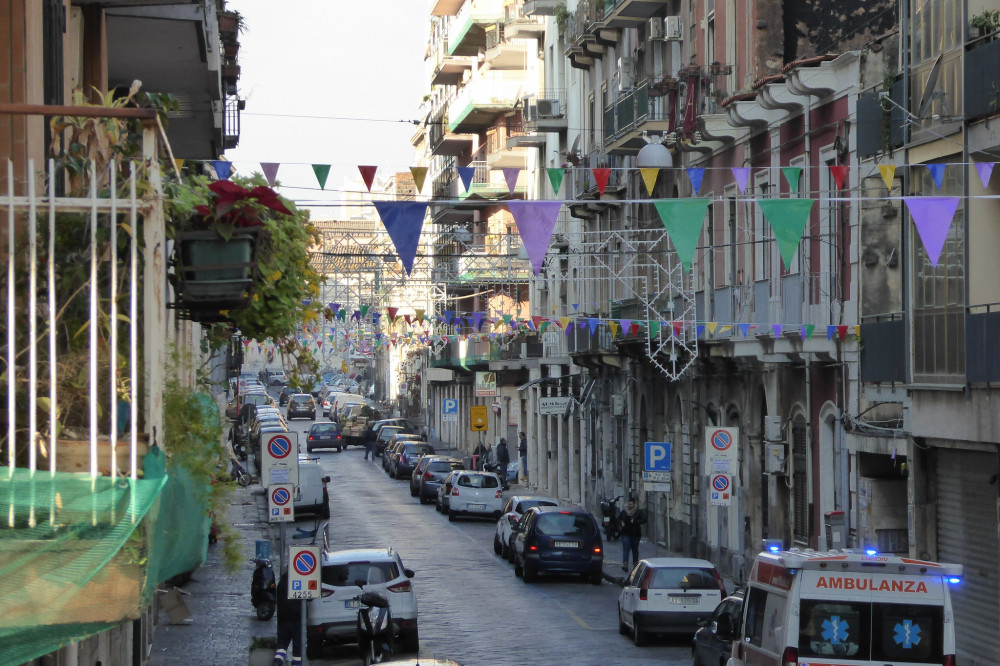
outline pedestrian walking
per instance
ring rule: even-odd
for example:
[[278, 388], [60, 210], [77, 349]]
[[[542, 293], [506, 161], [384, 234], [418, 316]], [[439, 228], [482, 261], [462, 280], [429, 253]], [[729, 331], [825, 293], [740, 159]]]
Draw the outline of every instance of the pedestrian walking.
[[494, 454], [491, 443], [487, 442], [483, 453], [480, 459], [480, 470], [486, 470], [488, 466], [492, 466], [495, 462]]
[[522, 430], [519, 434], [518, 451], [519, 460], [518, 473], [518, 482], [528, 482], [527, 467], [527, 444], [526, 435]]
[[273, 666], [284, 666], [288, 661], [288, 650], [290, 643], [292, 647], [292, 659], [290, 663], [293, 666], [301, 666], [301, 656], [302, 648], [301, 643], [301, 600], [292, 600], [288, 598], [288, 576], [287, 572], [281, 576], [277, 588], [277, 638], [276, 642], [277, 648], [274, 659]]
[[374, 435], [370, 437], [366, 437], [364, 441], [365, 453], [364, 460], [369, 460], [374, 461], [376, 440], [375, 441]]
[[637, 562], [639, 558], [639, 544], [642, 531], [640, 526], [646, 522], [646, 513], [638, 507], [634, 497], [629, 497], [626, 508], [619, 513], [619, 520], [621, 524], [621, 537], [623, 552], [623, 560], [622, 569], [628, 571], [629, 554], [631, 554], [633, 567]]
[[482, 470], [483, 459], [486, 449], [482, 442], [479, 442], [473, 451], [472, 458], [472, 465], [474, 470], [478, 471]]
[[496, 449], [496, 458], [502, 483], [504, 489], [508, 489], [507, 469], [510, 462], [510, 457], [506, 440], [505, 438], [501, 438]]

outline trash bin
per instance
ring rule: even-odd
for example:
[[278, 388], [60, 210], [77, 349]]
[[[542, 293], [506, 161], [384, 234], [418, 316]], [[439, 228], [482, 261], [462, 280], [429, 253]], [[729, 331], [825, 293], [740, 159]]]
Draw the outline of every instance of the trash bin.
[[847, 532], [846, 515], [844, 511], [830, 511], [824, 513], [825, 526], [826, 532], [826, 544], [828, 550], [842, 549], [847, 547]]

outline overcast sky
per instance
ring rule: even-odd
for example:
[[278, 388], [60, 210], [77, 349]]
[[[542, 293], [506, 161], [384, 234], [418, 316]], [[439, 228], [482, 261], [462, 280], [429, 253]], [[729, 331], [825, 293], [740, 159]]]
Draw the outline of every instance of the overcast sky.
[[[358, 164], [378, 165], [378, 175], [407, 170], [414, 164], [410, 139], [418, 127], [408, 123], [375, 121], [417, 120], [420, 101], [428, 89], [424, 58], [428, 32], [428, 6], [426, 0], [280, 0], [228, 0], [228, 7], [243, 14], [247, 27], [241, 37], [239, 95], [247, 101], [241, 117], [240, 145], [224, 155], [235, 163], [238, 174], [259, 170], [259, 162], [281, 162], [278, 177], [281, 194], [299, 203], [332, 198], [321, 191], [310, 164], [331, 164], [326, 191], [341, 191], [346, 179], [359, 179]], [[314, 208], [313, 219], [337, 218], [333, 207], [326, 216]]]

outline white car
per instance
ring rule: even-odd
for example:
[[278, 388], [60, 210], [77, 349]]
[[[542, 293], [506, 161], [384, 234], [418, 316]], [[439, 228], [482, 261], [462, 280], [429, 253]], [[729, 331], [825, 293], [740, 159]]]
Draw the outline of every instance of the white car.
[[357, 616], [359, 605], [354, 599], [362, 590], [357, 583], [369, 581], [369, 570], [374, 567], [380, 569], [384, 577], [393, 622], [396, 628], [395, 650], [399, 652], [417, 652], [419, 645], [416, 596], [411, 581], [415, 572], [405, 568], [398, 553], [392, 548], [374, 548], [324, 552], [322, 556], [321, 585], [321, 598], [309, 600], [307, 606], [307, 655], [310, 659], [319, 658], [324, 644], [353, 643], [357, 637]]
[[687, 558], [651, 558], [639, 561], [626, 579], [618, 600], [619, 629], [622, 634], [631, 634], [636, 645], [641, 645], [649, 634], [684, 634], [692, 637], [703, 621], [711, 616], [720, 602], [727, 596], [723, 580], [713, 564], [706, 560]]
[[513, 554], [512, 549], [513, 537], [512, 526], [516, 525], [525, 511], [534, 506], [559, 506], [559, 501], [554, 498], [542, 496], [532, 496], [514, 495], [508, 499], [502, 511], [503, 512], [497, 523], [494, 539], [494, 552], [513, 562]]
[[495, 519], [500, 517], [503, 508], [502, 485], [499, 477], [493, 473], [463, 470], [465, 471], [453, 473], [453, 481], [448, 499], [448, 516], [450, 521], [454, 521], [458, 515], [473, 516], [489, 516]]

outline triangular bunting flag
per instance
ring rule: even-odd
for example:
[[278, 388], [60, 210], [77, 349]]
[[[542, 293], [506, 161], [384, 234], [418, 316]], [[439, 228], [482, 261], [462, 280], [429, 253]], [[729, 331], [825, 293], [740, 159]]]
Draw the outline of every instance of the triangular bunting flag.
[[836, 332], [837, 327], [834, 325], [828, 325], [827, 328], [827, 340], [831, 340]]
[[394, 323], [397, 316], [398, 307], [387, 307], [386, 312], [388, 316], [391, 323]]
[[718, 326], [718, 322], [708, 322], [706, 325], [710, 333], [710, 334], [714, 335]]
[[369, 165], [359, 165], [358, 168], [368, 191], [371, 192], [373, 181], [377, 170], [377, 166]]
[[458, 174], [463, 184], [465, 192], [469, 192], [475, 172], [475, 167], [469, 166], [462, 167], [457, 167]]
[[983, 187], [988, 189], [992, 171], [996, 163], [991, 162], [989, 163], [977, 163], [975, 166]]
[[547, 168], [546, 170], [548, 177], [553, 189], [554, 194], [558, 195], [566, 170], [563, 168]]
[[631, 328], [632, 323], [632, 319], [621, 319], [620, 323], [624, 336], [628, 336]]
[[705, 169], [701, 167], [688, 167], [686, 170], [695, 194], [698, 194], [703, 180]]
[[261, 167], [269, 186], [274, 187], [276, 182], [276, 178], [280, 163], [263, 162], [260, 163]]
[[670, 199], [653, 201], [655, 207], [681, 262], [685, 272], [689, 272], [699, 237], [701, 233], [708, 205], [710, 199]]
[[485, 313], [481, 312], [474, 312], [472, 315], [472, 324], [475, 331], [480, 331], [485, 315]]
[[368, 311], [369, 311], [370, 307], [369, 305], [363, 305], [361, 306], [360, 307], [360, 315], [362, 318], [366, 316]]
[[312, 164], [312, 169], [322, 190], [325, 190], [325, 186], [331, 167], [329, 164]]
[[650, 335], [654, 339], [658, 337], [660, 330], [661, 326], [661, 322], [657, 320], [650, 320], [648, 323]]
[[804, 327], [805, 331], [805, 336], [807, 339], [811, 339], [813, 335], [816, 325], [811, 324]]
[[422, 323], [425, 315], [425, 310], [421, 308], [415, 308], [415, 317], [417, 322]]
[[647, 195], [652, 196], [659, 171], [659, 168], [655, 167], [646, 167], [644, 168], [640, 168], [640, 173], [647, 190]]
[[672, 330], [675, 337], [679, 338], [681, 337], [681, 333], [683, 329], [683, 322], [679, 321], [673, 321], [672, 324]]
[[837, 332], [842, 342], [846, 339], [847, 332], [849, 327], [845, 325], [837, 325]]
[[427, 202], [403, 201], [376, 201], [373, 202], [402, 262], [407, 275], [411, 274], [427, 207]]
[[228, 180], [232, 172], [233, 163], [225, 160], [216, 160], [211, 162], [219, 180]]
[[848, 173], [848, 166], [844, 165], [830, 165], [829, 170], [830, 168], [831, 175], [836, 185], [838, 190], [842, 190]]
[[702, 338], [703, 333], [705, 329], [705, 325], [701, 324], [696, 326], [696, 338]]
[[744, 194], [747, 186], [750, 172], [750, 167], [740, 167], [738, 168], [730, 168], [733, 174], [737, 184], [740, 194]]
[[782, 171], [789, 185], [789, 191], [796, 194], [799, 190], [799, 182], [802, 170], [801, 167], [783, 167]]
[[609, 327], [611, 331], [612, 339], [617, 338], [620, 326], [616, 321], [612, 320], [609, 323]]
[[768, 222], [774, 231], [779, 250], [786, 270], [796, 253], [809, 217], [810, 212], [814, 203], [814, 199], [758, 199], [757, 202]]
[[568, 334], [571, 327], [571, 318], [567, 317], [560, 317], [560, 324], [566, 332]]
[[607, 183], [609, 179], [611, 171], [610, 168], [593, 168], [592, 170], [599, 193], [603, 195], [605, 191]]
[[878, 165], [879, 171], [888, 190], [892, 191], [895, 169], [896, 169], [895, 165]]
[[174, 163], [175, 161], [175, 167], [178, 172], [180, 172], [186, 160], [182, 158], [175, 158]]
[[904, 200], [911, 215], [931, 265], [936, 267], [959, 202], [959, 197], [905, 197]]
[[510, 195], [513, 196], [521, 169], [517, 167], [504, 167], [502, 170]]
[[775, 338], [781, 337], [783, 329], [783, 324], [772, 324], [772, 330]]
[[539, 275], [561, 207], [561, 201], [533, 201], [519, 200], [506, 202], [506, 206], [514, 218], [519, 233], [532, 266], [535, 276]]
[[860, 339], [860, 326], [856, 324], [853, 328], [853, 330], [854, 334], [857, 339]]
[[739, 329], [741, 332], [744, 338], [748, 337], [748, 335], [750, 328], [750, 324], [739, 324]]
[[943, 177], [946, 165], [942, 163], [928, 163], [926, 166], [930, 172], [933, 180], [937, 189], [940, 190], [943, 181]]
[[598, 318], [590, 317], [587, 321], [589, 332], [591, 336], [595, 333], [600, 321]]
[[641, 326], [638, 322], [633, 322], [629, 328], [629, 334], [633, 337], [637, 336], [641, 330]]
[[411, 166], [410, 171], [413, 177], [417, 193], [420, 193], [423, 187], [428, 168], [425, 166]]

